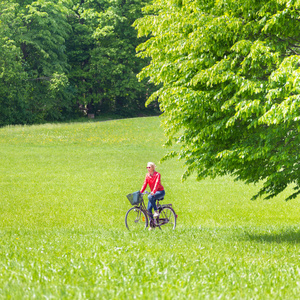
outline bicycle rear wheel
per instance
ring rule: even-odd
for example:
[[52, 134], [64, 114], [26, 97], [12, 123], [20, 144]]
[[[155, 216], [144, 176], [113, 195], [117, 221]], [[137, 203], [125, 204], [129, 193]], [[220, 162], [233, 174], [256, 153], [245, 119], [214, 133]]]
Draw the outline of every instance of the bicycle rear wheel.
[[163, 225], [164, 225], [164, 229], [174, 230], [176, 226], [176, 215], [174, 210], [170, 207], [164, 207], [160, 213], [159, 219], [159, 223]]
[[147, 228], [148, 224], [148, 219], [146, 215], [140, 208], [133, 207], [127, 211], [125, 218], [125, 224], [128, 230], [141, 230]]

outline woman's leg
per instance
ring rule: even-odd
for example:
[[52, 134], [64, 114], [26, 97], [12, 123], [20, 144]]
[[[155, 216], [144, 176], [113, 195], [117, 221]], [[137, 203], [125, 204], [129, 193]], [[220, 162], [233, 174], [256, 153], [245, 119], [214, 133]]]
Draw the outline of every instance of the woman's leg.
[[155, 200], [162, 198], [165, 196], [165, 190], [161, 190], [163, 191], [157, 191], [154, 196], [155, 198]]
[[155, 201], [156, 203], [155, 195], [150, 195], [152, 194], [148, 195], [148, 205], [147, 209], [151, 214], [152, 216], [152, 210], [154, 207], [155, 212], [157, 209], [156, 205]]
[[156, 200], [164, 197], [165, 196], [165, 192], [164, 190], [162, 191], [158, 191], [153, 195], [148, 195], [148, 208], [147, 208], [150, 213], [152, 214], [152, 209], [153, 207], [155, 211], [157, 210], [156, 201]]

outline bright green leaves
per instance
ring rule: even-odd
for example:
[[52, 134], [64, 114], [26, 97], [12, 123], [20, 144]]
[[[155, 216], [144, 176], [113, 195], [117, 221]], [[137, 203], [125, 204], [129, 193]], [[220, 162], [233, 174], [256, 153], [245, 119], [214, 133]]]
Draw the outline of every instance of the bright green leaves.
[[262, 78], [269, 75], [275, 65], [277, 64], [279, 57], [278, 53], [274, 52], [270, 47], [265, 46], [265, 43], [260, 41], [255, 41], [250, 48], [250, 50], [241, 63], [242, 69], [242, 74], [248, 77], [251, 75], [251, 77]]
[[234, 44], [231, 48], [231, 51], [241, 55], [245, 57], [249, 54], [252, 44], [252, 42], [248, 40], [240, 40]]
[[140, 36], [146, 35], [150, 38], [138, 47], [139, 55], [143, 57], [151, 57], [151, 63], [139, 74], [140, 78], [150, 76], [150, 80], [156, 84], [162, 84], [161, 89], [150, 97], [149, 101], [159, 98], [164, 114], [164, 123], [169, 145], [173, 139], [182, 146], [177, 156], [186, 162], [187, 169], [184, 178], [194, 171], [199, 179], [211, 176], [230, 174], [248, 183], [264, 180], [264, 185], [258, 195], [268, 194], [272, 197], [282, 191], [289, 183], [296, 184], [296, 194], [300, 188], [299, 147], [299, 72], [300, 24], [299, 1], [235, 1], [231, 0], [209, 1], [157, 1], [144, 10], [150, 14], [135, 22]]
[[269, 79], [270, 81], [270, 87], [271, 87], [266, 96], [268, 103], [272, 104], [269, 110], [260, 118], [260, 122], [268, 125], [273, 124], [278, 124], [287, 122], [291, 126], [294, 122], [298, 122], [300, 118], [300, 105], [299, 101], [300, 91], [300, 68], [299, 70], [300, 62], [300, 56], [290, 56], [285, 59], [281, 64], [277, 70], [272, 73]]

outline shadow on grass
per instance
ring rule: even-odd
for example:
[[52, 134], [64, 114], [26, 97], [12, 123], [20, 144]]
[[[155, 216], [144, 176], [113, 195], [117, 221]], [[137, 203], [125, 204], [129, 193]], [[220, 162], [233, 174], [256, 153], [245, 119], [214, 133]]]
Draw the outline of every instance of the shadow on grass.
[[246, 236], [248, 240], [253, 241], [265, 243], [291, 243], [295, 244], [296, 243], [300, 243], [300, 230], [292, 230], [288, 230], [279, 232], [258, 233], [249, 233], [245, 232], [245, 236]]

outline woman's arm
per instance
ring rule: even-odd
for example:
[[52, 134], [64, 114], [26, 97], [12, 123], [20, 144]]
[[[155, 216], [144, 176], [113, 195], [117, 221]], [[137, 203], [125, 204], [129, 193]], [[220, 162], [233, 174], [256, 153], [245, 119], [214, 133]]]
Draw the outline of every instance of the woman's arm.
[[142, 187], [140, 191], [142, 193], [143, 193], [147, 186], [148, 181], [147, 180], [147, 176], [146, 176]]
[[157, 173], [156, 176], [155, 184], [151, 194], [153, 193], [153, 195], [155, 194], [159, 185], [160, 185], [161, 177], [160, 173]]

